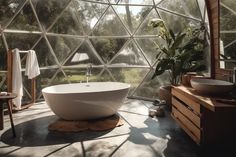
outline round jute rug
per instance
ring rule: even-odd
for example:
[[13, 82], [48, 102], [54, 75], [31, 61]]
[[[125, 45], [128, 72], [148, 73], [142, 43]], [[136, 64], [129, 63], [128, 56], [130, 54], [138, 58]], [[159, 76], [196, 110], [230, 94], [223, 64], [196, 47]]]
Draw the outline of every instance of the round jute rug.
[[119, 115], [115, 114], [115, 115], [108, 117], [100, 119], [95, 120], [79, 121], [69, 121], [61, 119], [57, 119], [57, 120], [50, 124], [49, 123], [48, 129], [51, 131], [70, 132], [76, 132], [88, 130], [97, 131], [103, 131], [108, 130], [124, 125], [124, 121]]

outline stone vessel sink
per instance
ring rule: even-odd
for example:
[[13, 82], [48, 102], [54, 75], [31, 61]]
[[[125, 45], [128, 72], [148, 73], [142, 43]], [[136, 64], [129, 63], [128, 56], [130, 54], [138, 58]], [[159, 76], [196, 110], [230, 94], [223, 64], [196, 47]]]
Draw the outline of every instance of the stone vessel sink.
[[191, 86], [198, 92], [204, 94], [225, 94], [229, 92], [231, 92], [234, 87], [234, 84], [230, 82], [220, 80], [210, 79], [198, 78], [194, 78], [190, 80]]

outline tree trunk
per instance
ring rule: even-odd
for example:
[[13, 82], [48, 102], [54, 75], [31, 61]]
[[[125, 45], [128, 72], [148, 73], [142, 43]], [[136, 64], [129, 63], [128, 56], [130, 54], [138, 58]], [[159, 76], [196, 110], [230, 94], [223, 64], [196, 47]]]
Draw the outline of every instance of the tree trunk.
[[126, 7], [126, 12], [128, 25], [131, 31], [133, 30], [132, 20], [131, 17], [131, 13], [130, 12], [128, 2], [129, 4], [129, 0], [126, 0], [125, 2], [126, 4], [125, 9]]

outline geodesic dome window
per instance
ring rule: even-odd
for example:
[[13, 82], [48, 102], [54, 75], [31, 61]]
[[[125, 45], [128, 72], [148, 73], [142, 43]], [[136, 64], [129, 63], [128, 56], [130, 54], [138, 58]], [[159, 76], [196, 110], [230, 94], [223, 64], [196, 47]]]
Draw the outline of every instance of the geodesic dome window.
[[[176, 34], [181, 30], [189, 26], [193, 27], [208, 22], [205, 4], [204, 0], [102, 0], [18, 0], [0, 1], [0, 21], [1, 27], [0, 50], [1, 66], [2, 74], [6, 68], [6, 53], [8, 49], [18, 48], [24, 50], [33, 48], [36, 52], [40, 66], [41, 74], [37, 79], [37, 99], [42, 98], [41, 89], [47, 86], [65, 83], [74, 83], [86, 81], [85, 73], [87, 65], [91, 63], [93, 65], [92, 74], [90, 81], [117, 81], [131, 83], [131, 89], [128, 95], [132, 97], [153, 99], [158, 97], [158, 87], [169, 82], [165, 73], [155, 79], [151, 79], [156, 65], [158, 61], [156, 57], [157, 53], [156, 48], [160, 41], [158, 35], [158, 31], [150, 26], [150, 21], [155, 18], [162, 19], [168, 28], [172, 28]], [[24, 87], [25, 92], [30, 98], [30, 93], [27, 85]], [[2, 78], [0, 86], [3, 88], [5, 83], [4, 76]], [[209, 36], [208, 32], [205, 34]]]
[[219, 58], [220, 58], [219, 62], [220, 68], [225, 69], [232, 69], [236, 67], [236, 52], [235, 54], [236, 48], [236, 25], [235, 27], [236, 14], [235, 9], [236, 11], [235, 2], [236, 1], [230, 0], [221, 0], [220, 3], [220, 39], [221, 37], [220, 44], [220, 54]]

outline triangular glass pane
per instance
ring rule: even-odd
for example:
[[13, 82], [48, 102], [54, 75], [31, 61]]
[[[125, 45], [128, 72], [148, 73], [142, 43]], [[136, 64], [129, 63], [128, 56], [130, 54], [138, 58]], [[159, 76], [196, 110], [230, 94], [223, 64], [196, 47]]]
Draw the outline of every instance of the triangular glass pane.
[[163, 85], [165, 85], [170, 84], [168, 80], [169, 80], [168, 77], [169, 79], [168, 73], [163, 73], [163, 74], [159, 76], [154, 79], [152, 79], [153, 73], [154, 75], [154, 70], [152, 70], [145, 79], [142, 83], [137, 89], [134, 94], [134, 96], [142, 97], [147, 98], [155, 99], [158, 98], [159, 87]]
[[158, 38], [139, 38], [135, 40], [137, 41], [137, 42], [144, 53], [144, 54], [151, 65], [152, 65], [156, 62], [157, 58], [155, 57], [160, 53], [157, 51], [158, 45], [160, 42]]
[[34, 49], [36, 53], [40, 68], [41, 67], [49, 66], [56, 65], [57, 65], [56, 62], [55, 58], [51, 53], [47, 43], [45, 39], [43, 37], [35, 47]]
[[26, 75], [25, 77], [25, 72], [22, 72], [22, 76], [23, 90], [22, 104], [30, 103], [32, 99], [31, 86], [31, 79], [30, 81]]
[[36, 96], [36, 102], [39, 102], [44, 101], [44, 98], [41, 92], [40, 95], [39, 94], [37, 98]]
[[80, 45], [83, 40], [79, 38], [72, 37], [60, 36], [52, 36], [48, 35], [47, 37], [50, 43], [52, 48], [53, 48], [54, 52], [57, 57], [58, 61], [61, 63], [63, 63], [64, 60]]
[[3, 28], [5, 26], [14, 15], [15, 13], [19, 11], [19, 10], [22, 6], [24, 4], [25, 0], [16, 0], [13, 2], [14, 1], [5, 0], [1, 0], [0, 3], [1, 8], [0, 11], [0, 24]]
[[126, 25], [127, 28], [129, 28], [130, 32], [134, 33], [134, 32], [147, 15], [150, 11], [153, 8], [149, 6], [134, 6], [124, 5], [126, 6], [120, 5], [116, 5], [118, 6], [113, 6], [119, 16]]
[[168, 12], [166, 12], [159, 10], [160, 15], [168, 28], [173, 30], [174, 33], [177, 33], [182, 32], [182, 31], [187, 29], [188, 28], [195, 28], [199, 26], [200, 24], [200, 23], [194, 20], [189, 19], [178, 15], [172, 14]]
[[223, 42], [224, 47], [228, 45], [229, 44], [234, 41], [235, 43], [236, 39], [236, 34], [234, 33], [221, 33], [220, 36], [220, 38]]
[[96, 3], [81, 1], [74, 1], [75, 8], [77, 8], [77, 12], [76, 13], [79, 20], [83, 26], [83, 28], [86, 34], [89, 34], [93, 28], [104, 12], [108, 6], [109, 5], [107, 5]]
[[126, 36], [127, 34], [127, 32], [124, 27], [120, 20], [114, 12], [111, 7], [106, 11], [106, 12], [104, 16], [100, 19], [98, 23], [95, 27], [92, 33], [93, 36]]
[[107, 63], [108, 63], [119, 51], [123, 46], [127, 40], [126, 38], [94, 38], [95, 39], [90, 39], [91, 42], [97, 52], [106, 64]]
[[42, 93], [41, 92], [41, 90], [44, 88], [49, 86], [52, 78], [54, 75], [58, 70], [57, 68], [53, 69], [55, 68], [51, 69], [41, 69], [40, 71], [40, 75], [37, 77], [36, 82], [36, 86], [37, 86], [36, 91], [36, 95], [37, 99]]
[[38, 41], [41, 36], [40, 34], [27, 34], [19, 33], [21, 34], [17, 33], [4, 33], [5, 36], [8, 44], [8, 48], [10, 49], [14, 49], [17, 48], [21, 50], [28, 50], [32, 48], [37, 41]]
[[236, 48], [236, 43], [235, 43], [231, 45], [226, 48], [225, 48], [223, 53], [225, 57], [228, 57], [226, 58], [231, 59], [236, 60], [236, 52], [235, 54]]
[[71, 0], [31, 0], [33, 4], [38, 17], [40, 22], [45, 29], [47, 29], [60, 14], [70, 1]]
[[86, 40], [76, 51], [68, 60], [65, 64], [66, 66], [73, 65], [79, 65], [88, 64], [90, 63], [96, 65], [101, 65], [101, 63], [98, 58], [95, 54], [95, 53], [87, 42]]
[[143, 66], [148, 65], [148, 64], [146, 60], [143, 56], [140, 50], [137, 46], [132, 40], [118, 55], [111, 63], [111, 64], [115, 65], [113, 64], [120, 65], [136, 65]]
[[208, 32], [210, 35], [210, 30], [209, 19], [207, 9], [205, 9], [205, 21], [204, 19], [205, 23], [206, 25], [207, 23]]
[[49, 31], [50, 32], [60, 34], [80, 35], [84, 35], [83, 28], [82, 24], [81, 23], [78, 19], [76, 14], [76, 9], [73, 4], [74, 3], [70, 3], [70, 4], [63, 13], [62, 15], [52, 27]]
[[68, 84], [69, 83], [67, 79], [67, 76], [66, 78], [62, 71], [61, 72], [60, 70], [56, 72], [56, 75], [53, 79], [50, 85], [66, 84]]
[[221, 6], [223, 4], [224, 5], [235, 11], [236, 9], [235, 0], [220, 0]]
[[188, 16], [201, 19], [201, 14], [196, 0], [166, 0], [162, 1], [159, 5], [159, 7], [161, 7], [172, 11], [175, 12], [186, 15], [187, 16]]
[[[74, 83], [85, 82], [87, 81], [86, 75], [87, 69], [85, 68], [65, 68], [63, 69], [66, 74], [68, 78], [68, 80], [70, 83]], [[91, 73], [92, 75], [87, 79], [89, 79], [88, 81], [94, 82], [98, 80], [99, 79], [98, 75], [99, 75], [102, 69], [100, 68], [93, 68], [91, 69]]]
[[[4, 33], [8, 46], [9, 49], [13, 49], [17, 48], [21, 50], [27, 50], [32, 49], [32, 48], [39, 39], [42, 36], [39, 34], [26, 34], [20, 33], [22, 34], [16, 33]], [[20, 53], [22, 63], [21, 61], [21, 64], [22, 68], [25, 68], [26, 62], [26, 58], [27, 54], [25, 53]]]
[[[153, 5], [153, 0], [120, 0], [119, 4], [132, 4], [147, 5]], [[162, 0], [154, 0], [155, 4], [156, 4]]]
[[92, 74], [89, 79], [89, 81], [94, 82], [100, 82], [101, 80], [101, 76], [99, 76], [99, 75], [103, 69], [101, 68], [92, 68], [91, 72]]
[[236, 20], [236, 15], [229, 10], [222, 6], [220, 8], [220, 29], [221, 31], [228, 30], [236, 30], [236, 28], [234, 24]]
[[109, 69], [111, 72], [116, 81], [121, 82], [123, 82], [131, 84], [131, 87], [129, 91], [129, 95], [132, 94], [132, 93], [134, 90], [141, 82], [149, 70], [150, 69], [144, 68], [109, 68]]
[[107, 82], [105, 81], [111, 82], [115, 81], [112, 77], [110, 73], [106, 70], [104, 70], [101, 75], [100, 78], [99, 77], [97, 81], [102, 82]]
[[155, 9], [152, 9], [148, 16], [145, 19], [135, 34], [136, 35], [157, 35], [158, 33], [158, 32], [157, 28], [153, 28], [150, 24], [150, 21], [153, 19], [160, 19], [160, 18]]
[[0, 70], [7, 70], [7, 49], [6, 51], [1, 35], [0, 37]]
[[6, 79], [7, 75], [6, 77], [7, 74], [5, 73], [1, 73], [0, 71], [0, 91], [7, 91], [7, 80], [6, 82], [7, 78]]
[[35, 31], [40, 31], [39, 25], [34, 14], [30, 4], [28, 2], [14, 19], [11, 23], [7, 28], [9, 29], [18, 30]]
[[[220, 68], [230, 70], [234, 69], [236, 67], [236, 63], [235, 62], [223, 61], [219, 61], [219, 64]], [[224, 75], [221, 75], [222, 78], [219, 79], [226, 80], [229, 78]]]
[[197, 0], [197, 2], [199, 6], [202, 17], [204, 17], [204, 15], [206, 8], [205, 9], [206, 6], [205, 1], [201, 0]]

